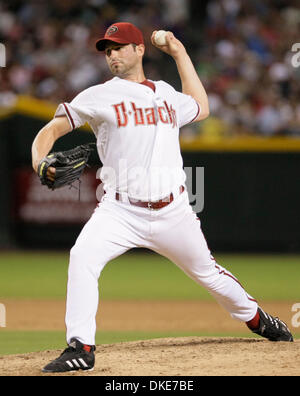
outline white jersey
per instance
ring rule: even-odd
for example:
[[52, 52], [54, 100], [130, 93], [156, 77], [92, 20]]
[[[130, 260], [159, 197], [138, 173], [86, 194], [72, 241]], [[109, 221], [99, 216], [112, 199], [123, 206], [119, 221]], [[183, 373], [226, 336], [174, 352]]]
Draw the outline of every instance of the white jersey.
[[[178, 187], [185, 183], [185, 176], [179, 144], [179, 128], [197, 118], [200, 108], [193, 98], [175, 91], [170, 85], [161, 81], [155, 82], [155, 92], [149, 86], [120, 79], [114, 78], [104, 84], [92, 87], [79, 94], [70, 104], [64, 103], [58, 106], [56, 116], [67, 115], [70, 123], [74, 129], [88, 122], [97, 137], [97, 145], [100, 158], [104, 165], [100, 174], [107, 194], [102, 196], [101, 201], [82, 230], [71, 250], [68, 277], [66, 313], [67, 342], [70, 343], [75, 338], [85, 345], [95, 345], [96, 322], [99, 294], [98, 283], [100, 275], [107, 263], [133, 248], [144, 248], [152, 250], [173, 262], [196, 282], [207, 289], [210, 293], [234, 318], [246, 322], [251, 320], [256, 315], [258, 307], [257, 302], [249, 295], [232, 274], [218, 264], [212, 256], [200, 226], [200, 220], [193, 211], [189, 201], [188, 193]], [[173, 192], [172, 204], [166, 200], [166, 204], [159, 209], [135, 203], [131, 199], [139, 199], [146, 202], [167, 198]], [[129, 198], [127, 202], [123, 194]]]
[[146, 201], [154, 201], [165, 197], [185, 183], [186, 176], [183, 169], [183, 162], [180, 150], [179, 137], [179, 128], [195, 120], [201, 111], [199, 104], [190, 96], [179, 92], [164, 81], [149, 81], [155, 86], [155, 90], [146, 85], [115, 77], [105, 83], [90, 87], [79, 94], [69, 103], [63, 103], [58, 106], [55, 116], [66, 115], [73, 129], [88, 123], [96, 136], [99, 156], [103, 166], [100, 176], [103, 183], [103, 187], [106, 192], [117, 192], [126, 194], [131, 198]]

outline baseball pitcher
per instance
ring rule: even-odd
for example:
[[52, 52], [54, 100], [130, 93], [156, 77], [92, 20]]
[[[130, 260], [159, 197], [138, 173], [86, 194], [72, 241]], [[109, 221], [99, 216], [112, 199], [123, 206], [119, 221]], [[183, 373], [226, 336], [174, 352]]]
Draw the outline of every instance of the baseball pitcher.
[[96, 42], [96, 49], [104, 52], [109, 69], [114, 77], [105, 83], [90, 87], [77, 95], [70, 103], [63, 103], [58, 106], [53, 120], [38, 133], [33, 143], [32, 154], [33, 168], [38, 172], [43, 166], [43, 177], [54, 183], [57, 171], [54, 161], [44, 165], [54, 142], [59, 138], [88, 122], [96, 137], [99, 156], [103, 165], [100, 176], [105, 193], [91, 217], [85, 225], [70, 252], [66, 309], [67, 347], [59, 357], [44, 367], [43, 371], [49, 373], [79, 370], [92, 370], [95, 362], [95, 350], [96, 314], [98, 306], [98, 280], [103, 269], [108, 262], [135, 247], [144, 247], [160, 254], [172, 261], [197, 283], [205, 288], [232, 317], [245, 323], [254, 332], [273, 341], [292, 341], [293, 337], [284, 322], [265, 313], [254, 298], [250, 296], [232, 274], [214, 260], [201, 229], [201, 222], [190, 206], [185, 183], [186, 178], [179, 143], [179, 131], [182, 126], [205, 119], [210, 115], [207, 95], [183, 44], [170, 32], [160, 32], [158, 41], [154, 30], [151, 39], [153, 45], [170, 56], [175, 61], [182, 86], [182, 92], [178, 92], [165, 81], [149, 81], [144, 74], [142, 61], [145, 51], [143, 35], [137, 27], [129, 23], [116, 23], [108, 28], [104, 36]]

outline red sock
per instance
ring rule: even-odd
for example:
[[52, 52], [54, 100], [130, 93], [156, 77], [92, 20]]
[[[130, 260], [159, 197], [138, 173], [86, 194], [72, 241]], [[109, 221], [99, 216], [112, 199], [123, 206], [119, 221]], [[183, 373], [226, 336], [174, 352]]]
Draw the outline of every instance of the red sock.
[[258, 311], [257, 312], [253, 319], [247, 322], [246, 323], [249, 329], [251, 330], [255, 330], [259, 328], [260, 320], [259, 314]]
[[84, 344], [83, 349], [88, 352], [91, 352], [91, 346], [87, 345]]

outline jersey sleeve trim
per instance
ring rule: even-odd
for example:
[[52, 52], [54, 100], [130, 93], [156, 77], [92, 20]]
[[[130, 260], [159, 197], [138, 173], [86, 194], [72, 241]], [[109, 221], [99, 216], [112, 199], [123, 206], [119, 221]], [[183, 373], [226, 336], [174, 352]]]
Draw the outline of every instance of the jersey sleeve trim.
[[198, 117], [201, 111], [201, 107], [199, 103], [196, 101], [195, 101], [197, 105], [197, 113], [195, 117], [189, 122], [189, 124], [195, 121]]
[[66, 104], [64, 102], [63, 105], [65, 109], [67, 115], [73, 129], [75, 129], [75, 124], [70, 112]]

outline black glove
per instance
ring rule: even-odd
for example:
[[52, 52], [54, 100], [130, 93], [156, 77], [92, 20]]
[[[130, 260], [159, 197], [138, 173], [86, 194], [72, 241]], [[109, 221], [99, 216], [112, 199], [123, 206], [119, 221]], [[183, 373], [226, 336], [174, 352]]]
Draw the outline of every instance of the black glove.
[[[78, 146], [70, 150], [51, 153], [40, 161], [37, 172], [42, 184], [48, 186], [48, 188], [54, 190], [63, 186], [70, 185], [75, 181], [79, 179], [84, 170], [87, 165], [88, 160], [91, 153], [95, 147], [95, 143], [91, 143]], [[47, 175], [47, 171], [49, 167], [54, 167], [56, 171], [55, 170], [54, 181], [50, 180]]]

